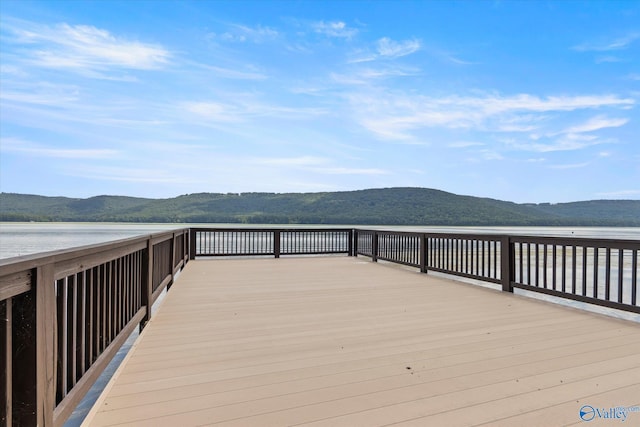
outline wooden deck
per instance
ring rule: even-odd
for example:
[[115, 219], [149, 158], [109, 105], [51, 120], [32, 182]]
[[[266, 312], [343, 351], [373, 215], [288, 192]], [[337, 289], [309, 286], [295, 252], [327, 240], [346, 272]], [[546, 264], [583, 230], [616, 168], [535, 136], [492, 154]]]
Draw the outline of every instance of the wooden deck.
[[[190, 262], [89, 415], [85, 426], [182, 426], [219, 425], [232, 426], [371, 426], [399, 424], [409, 426], [499, 425], [508, 426], [584, 424], [578, 414], [583, 404], [600, 408], [640, 406], [640, 325], [420, 273], [394, 265], [372, 263], [366, 258], [318, 257], [310, 258], [207, 260]], [[629, 413], [626, 425], [640, 425], [640, 413]], [[596, 418], [590, 425], [612, 425]]]

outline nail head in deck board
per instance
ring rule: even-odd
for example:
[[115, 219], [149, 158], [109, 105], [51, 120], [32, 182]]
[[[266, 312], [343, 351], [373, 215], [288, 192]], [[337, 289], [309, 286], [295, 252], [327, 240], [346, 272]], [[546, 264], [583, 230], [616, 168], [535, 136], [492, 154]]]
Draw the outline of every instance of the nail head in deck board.
[[[640, 372], [640, 325], [435, 277], [384, 264], [358, 262], [354, 257], [306, 258], [198, 261], [189, 263], [110, 384], [86, 425], [99, 426], [122, 422], [138, 425], [195, 425], [220, 421], [231, 425], [292, 424], [298, 422], [344, 426], [356, 420], [372, 425], [385, 419], [420, 423], [422, 416], [440, 417], [438, 410], [451, 410], [452, 420], [465, 421], [473, 412], [460, 399], [488, 408], [487, 419], [518, 416], [523, 409], [539, 411], [542, 416], [556, 404], [575, 399], [597, 385], [600, 390], [638, 387], [638, 377], [628, 373]], [[536, 401], [536, 396], [552, 392], [554, 397]], [[477, 397], [479, 389], [496, 394]], [[487, 403], [488, 396], [495, 396], [497, 404]]]

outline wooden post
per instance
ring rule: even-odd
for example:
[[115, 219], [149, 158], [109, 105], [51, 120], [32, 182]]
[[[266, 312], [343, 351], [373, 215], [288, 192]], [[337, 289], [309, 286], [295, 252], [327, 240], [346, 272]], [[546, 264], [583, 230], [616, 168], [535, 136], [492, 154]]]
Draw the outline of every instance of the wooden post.
[[427, 268], [428, 240], [429, 239], [425, 236], [427, 235], [423, 233], [421, 234], [420, 235], [420, 271], [423, 273], [427, 273], [428, 269]]
[[0, 365], [0, 377], [4, 383], [0, 385], [0, 421], [4, 420], [7, 426], [12, 426], [12, 375], [13, 371], [12, 354], [12, 337], [13, 333], [12, 320], [12, 298], [10, 297], [3, 301], [4, 305], [0, 316], [0, 339], [3, 346], [1, 351], [0, 358], [2, 362]]
[[514, 253], [511, 240], [509, 236], [501, 236], [501, 275], [502, 291], [509, 292], [513, 292], [512, 282], [515, 277], [515, 264]]
[[183, 230], [183, 251], [182, 255], [184, 262], [185, 266], [188, 262], [189, 258], [190, 240], [190, 231], [188, 228], [187, 230]]
[[189, 259], [194, 260], [196, 256], [196, 230], [190, 227], [189, 232]]
[[173, 237], [171, 241], [171, 281], [167, 284], [166, 288], [168, 292], [174, 282], [175, 276], [175, 271], [177, 264], [177, 259], [175, 251], [176, 251], [176, 245], [177, 233], [173, 232]]
[[358, 233], [356, 229], [352, 229], [349, 234], [350, 249], [349, 249], [351, 257], [352, 256], [357, 257], [357, 245]]
[[39, 373], [37, 367], [38, 350], [37, 346], [39, 343], [36, 316], [36, 292], [35, 279], [33, 277], [31, 291], [12, 297], [13, 302], [11, 311], [12, 321], [12, 346], [11, 363], [12, 367], [11, 382], [11, 404], [12, 408], [11, 415], [13, 424], [21, 426], [34, 426], [41, 423], [39, 417], [45, 418], [42, 409], [43, 403], [37, 400], [39, 396], [38, 389], [40, 384], [37, 380]]
[[280, 256], [281, 238], [281, 234], [280, 230], [276, 230], [275, 229], [273, 238], [274, 240], [274, 254], [275, 258], [279, 258]]
[[372, 237], [372, 260], [373, 262], [377, 262], [378, 254], [378, 232], [374, 230]]
[[36, 399], [37, 403], [36, 412], [38, 426], [53, 426], [53, 414], [56, 404], [55, 398], [56, 374], [56, 348], [57, 338], [56, 303], [54, 269], [53, 264], [47, 264], [37, 268], [36, 275], [36, 365], [37, 369], [36, 376]]
[[153, 246], [151, 237], [148, 237], [147, 244], [147, 249], [143, 253], [143, 276], [141, 294], [142, 292], [142, 305], [146, 306], [146, 313], [141, 322], [140, 329], [142, 330], [151, 318], [151, 313], [153, 302]]

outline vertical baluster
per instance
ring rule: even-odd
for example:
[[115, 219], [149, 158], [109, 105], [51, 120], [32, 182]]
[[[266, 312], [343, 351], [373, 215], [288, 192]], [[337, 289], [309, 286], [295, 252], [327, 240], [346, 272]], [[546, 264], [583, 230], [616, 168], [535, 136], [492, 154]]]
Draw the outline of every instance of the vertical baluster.
[[485, 265], [486, 261], [485, 256], [486, 244], [487, 242], [483, 239], [479, 241], [480, 246], [481, 244], [479, 258], [481, 260], [479, 266], [479, 274], [483, 277], [488, 277], [485, 272]]
[[527, 267], [527, 284], [532, 285], [531, 264], [531, 243], [525, 243], [527, 252], [527, 259], [526, 263]]
[[78, 285], [75, 274], [74, 276], [69, 276], [70, 288], [70, 304], [69, 335], [69, 347], [68, 349], [70, 361], [70, 366], [68, 371], [70, 388], [76, 385], [77, 355], [76, 349], [78, 345], [77, 340], [78, 308]]
[[77, 358], [77, 370], [76, 375], [78, 379], [83, 375], [86, 369], [85, 360], [87, 342], [86, 341], [87, 308], [86, 299], [86, 271], [78, 273], [78, 298], [80, 309], [78, 331], [79, 335], [78, 339], [79, 343]]
[[632, 263], [631, 292], [631, 305], [636, 306], [637, 302], [637, 294], [638, 280], [637, 276], [638, 264], [638, 251], [635, 249], [633, 249], [632, 254]]
[[60, 320], [58, 332], [60, 337], [61, 366], [61, 370], [60, 374], [62, 383], [61, 384], [61, 397], [66, 397], [68, 390], [68, 376], [67, 374], [69, 361], [68, 356], [68, 295], [69, 291], [67, 278], [63, 278], [59, 283], [59, 285], [62, 289], [61, 298], [61, 309], [58, 313]]
[[623, 274], [624, 268], [623, 270], [624, 253], [623, 249], [618, 249], [618, 302], [621, 303], [623, 302]]
[[562, 248], [562, 260], [561, 258], [562, 264], [562, 293], [566, 292], [566, 245], [563, 245]]
[[587, 249], [585, 246], [581, 246], [582, 258], [582, 295], [587, 297]]
[[88, 306], [85, 330], [86, 330], [86, 339], [87, 347], [85, 357], [85, 368], [88, 369], [91, 365], [93, 360], [94, 340], [94, 324], [95, 302], [94, 281], [95, 267], [88, 270], [86, 277], [87, 305]]
[[547, 289], [548, 283], [548, 276], [547, 272], [548, 266], [548, 249], [547, 243], [543, 244], [543, 286], [546, 290]]
[[576, 277], [577, 273], [577, 265], [578, 255], [576, 252], [576, 244], [571, 247], [572, 254], [571, 252], [571, 293], [574, 294], [576, 293], [577, 279]]
[[552, 282], [551, 289], [557, 290], [557, 245], [553, 243], [552, 254]]
[[468, 248], [469, 239], [465, 238], [461, 239], [461, 272], [465, 274], [469, 273], [468, 267], [469, 267], [468, 263], [469, 247]]
[[[494, 239], [493, 244], [494, 248], [493, 253], [493, 272], [494, 276], [493, 276], [496, 280], [498, 277], [498, 249], [497, 251], [498, 245], [498, 241]], [[508, 250], [508, 248], [501, 248], [501, 250]]]
[[536, 252], [535, 261], [535, 265], [536, 279], [535, 284], [536, 282], [536, 287], [540, 287], [540, 277], [539, 279], [540, 273], [540, 262], [539, 247], [537, 242], [533, 247], [534, 247]]
[[605, 299], [610, 301], [611, 267], [611, 249], [607, 246], [605, 253]]
[[598, 260], [599, 256], [598, 251], [598, 247], [594, 247], [594, 252], [593, 257], [594, 255], [593, 266], [593, 296], [594, 298], [598, 298]]
[[[523, 244], [522, 242], [518, 242], [519, 253], [518, 257], [519, 269], [518, 267], [519, 281], [521, 283], [525, 283], [524, 278], [524, 267], [523, 260], [524, 256], [523, 251]], [[501, 248], [502, 252], [508, 248]]]

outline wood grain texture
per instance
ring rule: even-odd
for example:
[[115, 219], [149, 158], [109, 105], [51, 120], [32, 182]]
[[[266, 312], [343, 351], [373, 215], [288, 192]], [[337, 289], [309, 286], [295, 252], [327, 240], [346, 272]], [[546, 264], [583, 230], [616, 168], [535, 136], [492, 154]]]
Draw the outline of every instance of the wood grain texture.
[[578, 423], [581, 405], [636, 406], [640, 389], [640, 325], [432, 276], [393, 265], [348, 257], [316, 257], [312, 258], [243, 259], [190, 262], [172, 287], [158, 312], [152, 318], [85, 423], [86, 426], [197, 426], [204, 425], [271, 426], [300, 425], [337, 426], [415, 425], [549, 425]]

